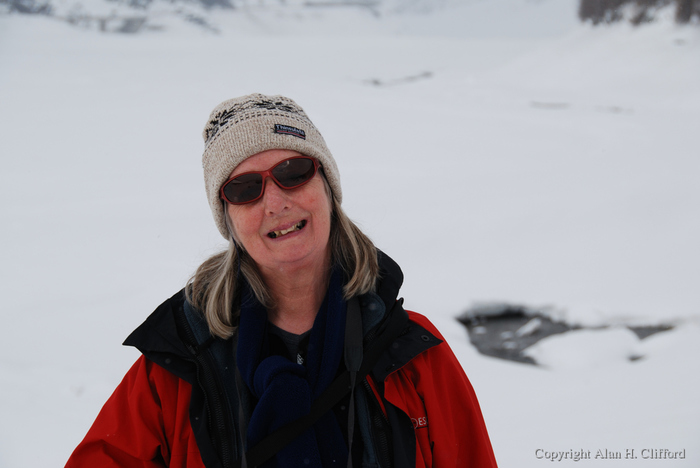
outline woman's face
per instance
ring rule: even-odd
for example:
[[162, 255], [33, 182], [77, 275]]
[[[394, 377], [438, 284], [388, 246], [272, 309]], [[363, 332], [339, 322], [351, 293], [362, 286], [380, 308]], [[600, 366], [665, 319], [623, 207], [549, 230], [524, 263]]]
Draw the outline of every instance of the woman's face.
[[[331, 203], [321, 175], [317, 173], [309, 182], [302, 186], [291, 190], [281, 189], [270, 177], [266, 181], [263, 197], [254, 202], [241, 205], [226, 204], [226, 208], [233, 226], [236, 241], [242, 244], [263, 273], [288, 272], [305, 268], [325, 268], [330, 258], [329, 245], [331, 218]], [[244, 161], [231, 173], [231, 177], [247, 172], [268, 170], [283, 160], [302, 155], [292, 150], [275, 149], [262, 152], [250, 157]]]

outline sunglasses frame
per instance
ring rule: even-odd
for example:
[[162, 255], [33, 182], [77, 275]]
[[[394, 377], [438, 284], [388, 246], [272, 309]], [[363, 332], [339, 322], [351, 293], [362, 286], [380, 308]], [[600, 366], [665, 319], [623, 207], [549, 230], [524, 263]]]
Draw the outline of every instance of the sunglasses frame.
[[[220, 198], [230, 204], [235, 205], [242, 205], [254, 202], [260, 199], [264, 194], [268, 177], [272, 178], [275, 184], [282, 189], [287, 190], [291, 190], [303, 186], [313, 179], [321, 166], [320, 162], [314, 158], [307, 156], [295, 156], [293, 157], [287, 158], [277, 163], [269, 169], [262, 171], [251, 171], [239, 174], [226, 180], [222, 185], [220, 189]], [[272, 171], [280, 165], [293, 159], [306, 159], [312, 161], [314, 167], [313, 174], [308, 179], [301, 183], [291, 187], [284, 187], [279, 180], [273, 175]], [[240, 202], [231, 202], [226, 196], [224, 192], [225, 187], [232, 181], [242, 176], [250, 174], [258, 174], [262, 176], [262, 185], [260, 193], [257, 197], [248, 201]]]

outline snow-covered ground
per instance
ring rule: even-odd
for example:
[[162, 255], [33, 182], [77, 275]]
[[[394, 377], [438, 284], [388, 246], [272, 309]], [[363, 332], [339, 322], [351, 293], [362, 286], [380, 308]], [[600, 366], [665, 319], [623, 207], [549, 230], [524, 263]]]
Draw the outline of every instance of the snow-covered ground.
[[[221, 32], [217, 35], [171, 18], [163, 19], [166, 30], [130, 36], [73, 28], [55, 20], [0, 15], [0, 281], [3, 300], [0, 351], [0, 468], [61, 467], [138, 353], [119, 344], [163, 299], [182, 287], [199, 262], [223, 246], [206, 204], [201, 173], [201, 132], [210, 110], [223, 99], [252, 92], [287, 94], [301, 104], [322, 131], [341, 168], [346, 211], [404, 268], [406, 305], [429, 316], [444, 333], [476, 387], [500, 466], [518, 468], [549, 466], [544, 453], [588, 451], [590, 466], [699, 467], [700, 463], [700, 159], [700, 27], [678, 27], [666, 20], [636, 29], [624, 24], [598, 29], [576, 23], [576, 0], [473, 0], [419, 14], [420, 9], [377, 17], [364, 10], [247, 9], [210, 16]], [[468, 344], [466, 331], [453, 318], [473, 303], [492, 300], [553, 307], [569, 321], [610, 327], [577, 331], [543, 340], [528, 352], [545, 365], [537, 367], [484, 358]], [[623, 325], [673, 323], [674, 329], [640, 341]], [[650, 449], [686, 450], [684, 460], [646, 459]], [[637, 459], [595, 460], [597, 452], [626, 455], [632, 448]]]

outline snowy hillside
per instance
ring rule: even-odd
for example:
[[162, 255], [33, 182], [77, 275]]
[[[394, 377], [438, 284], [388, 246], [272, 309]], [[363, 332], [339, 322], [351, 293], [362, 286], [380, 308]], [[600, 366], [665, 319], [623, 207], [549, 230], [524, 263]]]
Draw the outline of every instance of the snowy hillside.
[[[477, 391], [501, 468], [529, 468], [550, 464], [543, 452], [591, 451], [590, 466], [700, 467], [700, 227], [700, 162], [697, 135], [700, 114], [700, 28], [675, 26], [670, 10], [656, 22], [636, 29], [627, 24], [596, 28], [578, 23], [575, 0], [465, 0], [378, 16], [367, 8], [250, 7], [205, 12], [211, 30], [166, 14], [156, 28], [130, 35], [100, 32], [97, 23], [82, 27], [40, 16], [0, 15], [0, 220], [0, 276], [3, 298], [0, 350], [0, 468], [61, 467], [138, 353], [119, 344], [157, 305], [183, 286], [200, 261], [223, 246], [205, 200], [201, 172], [202, 130], [210, 110], [223, 99], [252, 92], [289, 95], [303, 106], [323, 133], [340, 166], [346, 212], [404, 269], [406, 306], [427, 315], [447, 337]], [[586, 327], [540, 341], [526, 351], [541, 367], [484, 357], [469, 344], [467, 330], [454, 319], [468, 307], [494, 301], [554, 310], [559, 319]], [[674, 328], [640, 340], [626, 326], [668, 324]], [[643, 459], [644, 449], [684, 450], [684, 460]], [[624, 454], [633, 449], [637, 459], [594, 459], [599, 450]]]

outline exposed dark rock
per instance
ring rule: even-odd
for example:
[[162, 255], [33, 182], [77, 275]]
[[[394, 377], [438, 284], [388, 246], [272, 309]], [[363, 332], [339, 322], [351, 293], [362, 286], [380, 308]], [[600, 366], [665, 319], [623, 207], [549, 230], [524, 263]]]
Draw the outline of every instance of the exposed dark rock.
[[674, 327], [671, 325], [663, 324], [658, 325], [640, 326], [628, 326], [627, 328], [636, 334], [639, 339], [644, 339], [652, 335], [660, 332], [672, 330]]
[[159, 2], [155, 0], [104, 0], [121, 9], [108, 15], [92, 14], [89, 9], [85, 8], [79, 0], [75, 0], [72, 4], [61, 4], [54, 0], [0, 0], [0, 13], [16, 13], [28, 15], [43, 15], [86, 29], [96, 29], [102, 32], [132, 34], [147, 31], [162, 30], [161, 26], [153, 24], [154, 16], [149, 14], [156, 3], [166, 4], [172, 14], [180, 17], [186, 21], [213, 32], [219, 32], [202, 14], [196, 14], [197, 8], [190, 8], [191, 12], [183, 12], [183, 7], [201, 6], [200, 11], [208, 11], [214, 8], [233, 9], [234, 5], [231, 0], [166, 0]]
[[[480, 353], [489, 356], [529, 364], [538, 364], [534, 359], [524, 354], [524, 350], [541, 340], [552, 335], [565, 333], [572, 330], [583, 329], [604, 329], [608, 326], [588, 327], [564, 322], [553, 318], [547, 310], [532, 308], [526, 306], [506, 303], [488, 303], [471, 307], [456, 319], [467, 328], [470, 341]], [[627, 326], [639, 339], [643, 339], [656, 333], [671, 330], [674, 326], [662, 324], [663, 325]], [[640, 360], [643, 356], [631, 356], [630, 361]]]
[[583, 21], [589, 21], [595, 25], [603, 23], [611, 23], [627, 19], [634, 25], [639, 25], [655, 21], [659, 13], [662, 9], [671, 5], [675, 8], [675, 18], [678, 23], [689, 23], [695, 18], [700, 19], [700, 0], [579, 0], [579, 18]]
[[458, 321], [465, 325], [468, 331], [470, 342], [484, 355], [525, 363], [537, 364], [532, 358], [523, 354], [524, 350], [545, 337], [566, 332], [579, 327], [554, 320], [548, 316], [520, 305], [494, 303], [472, 307], [459, 317]]
[[9, 12], [16, 12], [21, 14], [50, 15], [53, 11], [51, 4], [47, 1], [23, 0], [0, 0], [0, 4], [6, 4], [9, 8]]
[[233, 9], [234, 5], [228, 0], [199, 0], [199, 4], [200, 3], [207, 8], [218, 7], [228, 9]]
[[417, 74], [396, 78], [387, 80], [383, 80], [376, 78], [365, 80], [365, 82], [371, 85], [380, 87], [391, 86], [399, 85], [432, 78], [433, 73], [429, 71], [425, 71]]

